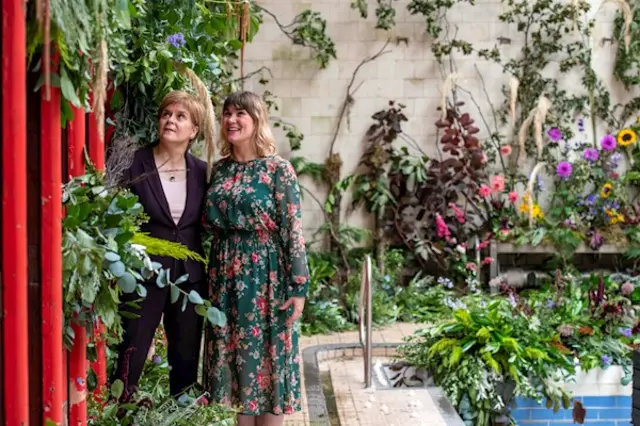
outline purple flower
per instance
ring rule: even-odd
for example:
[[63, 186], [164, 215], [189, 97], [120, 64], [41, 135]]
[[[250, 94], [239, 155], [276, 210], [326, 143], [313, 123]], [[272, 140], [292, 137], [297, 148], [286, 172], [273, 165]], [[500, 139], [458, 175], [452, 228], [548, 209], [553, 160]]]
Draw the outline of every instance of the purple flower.
[[615, 150], [616, 146], [616, 140], [614, 136], [610, 135], [606, 135], [600, 141], [602, 149], [606, 151], [611, 151]]
[[594, 148], [589, 148], [585, 149], [583, 154], [584, 158], [588, 161], [593, 162], [597, 161], [599, 156], [598, 150]]
[[549, 138], [553, 141], [556, 142], [561, 140], [563, 136], [563, 135], [560, 129], [556, 128], [551, 128], [547, 133]]
[[179, 32], [168, 36], [167, 38], [167, 42], [177, 48], [183, 47], [186, 43], [183, 33]]
[[608, 365], [611, 363], [611, 357], [607, 355], [602, 355], [601, 358], [603, 365], [607, 366]]
[[546, 306], [546, 307], [550, 309], [554, 307], [555, 305], [554, 301], [551, 299], [547, 299]]
[[578, 131], [580, 132], [584, 132], [584, 121], [581, 117], [577, 122]]
[[159, 355], [155, 355], [152, 357], [152, 361], [156, 364], [160, 364], [162, 363], [162, 359]]
[[617, 152], [613, 154], [612, 153], [610, 160], [612, 169], [616, 169], [619, 165], [619, 163], [623, 160], [623, 156], [621, 153]]
[[632, 333], [632, 332], [631, 328], [619, 328], [618, 330], [620, 334], [621, 334], [625, 337], [631, 337]]
[[562, 178], [567, 178], [571, 176], [573, 170], [571, 164], [565, 161], [563, 161], [558, 164], [556, 171], [558, 176]]

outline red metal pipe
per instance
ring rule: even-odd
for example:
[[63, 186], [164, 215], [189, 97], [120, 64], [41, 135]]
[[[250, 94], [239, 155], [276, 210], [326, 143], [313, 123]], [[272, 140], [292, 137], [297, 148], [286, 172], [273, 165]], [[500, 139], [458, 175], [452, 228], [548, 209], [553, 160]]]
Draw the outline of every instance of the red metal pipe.
[[[87, 420], [86, 401], [86, 348], [87, 342], [85, 329], [77, 324], [72, 324], [75, 335], [74, 344], [68, 357], [69, 364], [68, 371], [69, 384], [68, 391], [68, 396], [70, 408], [70, 425], [86, 425]], [[74, 116], [68, 126], [68, 137], [69, 155], [68, 159], [69, 173], [73, 178], [85, 174], [83, 151], [85, 146], [86, 128], [85, 109], [71, 106]]]
[[[105, 164], [105, 147], [104, 140], [99, 135], [98, 129], [100, 125], [104, 130], [104, 123], [97, 123], [95, 112], [91, 112], [88, 119], [89, 137], [89, 151], [90, 157], [95, 167], [99, 170], [104, 170]], [[93, 102], [93, 95], [90, 96], [90, 101]]]
[[96, 347], [96, 361], [91, 363], [91, 367], [96, 375], [97, 386], [94, 392], [94, 396], [97, 401], [102, 401], [102, 396], [106, 390], [107, 378], [106, 353], [105, 330], [104, 324], [98, 322], [95, 326], [94, 331], [94, 339]]
[[[41, 289], [42, 324], [43, 398], [43, 423], [51, 421], [58, 425], [63, 423], [63, 379], [62, 375], [63, 351], [63, 326], [62, 263], [62, 201], [61, 196], [62, 174], [62, 158], [60, 88], [50, 87], [50, 99], [46, 100], [45, 92], [41, 90], [41, 133], [40, 137], [41, 153], [41, 273], [42, 278]], [[54, 52], [52, 69], [55, 73], [57, 59]]]
[[3, 321], [3, 345], [4, 381], [3, 385], [5, 425], [29, 425], [28, 311], [27, 226], [27, 179], [26, 96], [27, 92], [26, 75], [26, 25], [24, 0], [2, 0], [2, 195], [2, 263], [3, 301], [2, 311]]
[[68, 124], [68, 172], [73, 177], [80, 176], [85, 173], [83, 150], [85, 146], [86, 132], [86, 121], [84, 109], [71, 106], [73, 113], [73, 119]]
[[86, 399], [87, 395], [86, 388], [86, 348], [87, 344], [86, 329], [75, 322], [72, 326], [75, 334], [74, 343], [69, 358], [69, 388], [70, 420], [69, 424], [75, 426], [86, 426], [87, 422], [87, 414]]
[[[97, 123], [95, 112], [91, 112], [88, 119], [89, 133], [89, 151], [90, 157], [95, 167], [99, 170], [104, 170], [105, 166], [105, 145], [104, 140], [100, 137], [99, 126], [104, 129], [104, 123]], [[91, 363], [91, 367], [96, 374], [97, 380], [97, 393], [106, 386], [107, 371], [106, 360], [106, 345], [104, 337], [104, 326], [98, 322], [95, 326], [94, 331], [94, 338], [97, 354], [97, 358], [95, 362]], [[93, 103], [93, 92], [90, 96], [90, 102]]]

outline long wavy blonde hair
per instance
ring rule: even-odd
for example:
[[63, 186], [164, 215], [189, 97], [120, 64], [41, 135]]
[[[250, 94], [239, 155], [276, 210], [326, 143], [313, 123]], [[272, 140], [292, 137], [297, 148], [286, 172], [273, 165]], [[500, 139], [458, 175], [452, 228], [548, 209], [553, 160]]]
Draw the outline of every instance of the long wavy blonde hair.
[[[246, 91], [240, 91], [233, 93], [226, 98], [223, 107], [222, 121], [224, 118], [224, 113], [228, 108], [233, 107], [238, 110], [243, 110], [247, 112], [253, 120], [254, 126], [253, 142], [254, 142], [258, 156], [263, 157], [276, 153], [275, 143], [275, 139], [269, 124], [268, 109], [266, 105], [260, 96], [252, 92]], [[220, 139], [220, 152], [223, 157], [231, 156], [232, 148], [226, 137], [226, 129], [221, 124]]]

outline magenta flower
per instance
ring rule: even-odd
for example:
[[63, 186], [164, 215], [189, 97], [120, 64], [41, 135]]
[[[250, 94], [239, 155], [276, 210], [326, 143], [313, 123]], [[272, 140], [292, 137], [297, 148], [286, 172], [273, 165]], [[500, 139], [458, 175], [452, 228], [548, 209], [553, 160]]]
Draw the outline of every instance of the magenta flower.
[[547, 133], [549, 138], [553, 141], [556, 142], [561, 140], [563, 136], [563, 135], [560, 129], [556, 128], [551, 128]]
[[571, 176], [573, 170], [572, 169], [572, 165], [565, 161], [563, 161], [558, 164], [556, 171], [557, 175], [561, 177], [562, 178], [567, 178]]
[[616, 146], [616, 140], [614, 136], [610, 135], [606, 135], [600, 141], [602, 149], [606, 151], [611, 151], [615, 150]]
[[592, 162], [594, 162], [598, 160], [599, 156], [598, 150], [594, 148], [587, 148], [586, 150], [585, 148], [583, 155], [586, 160]]

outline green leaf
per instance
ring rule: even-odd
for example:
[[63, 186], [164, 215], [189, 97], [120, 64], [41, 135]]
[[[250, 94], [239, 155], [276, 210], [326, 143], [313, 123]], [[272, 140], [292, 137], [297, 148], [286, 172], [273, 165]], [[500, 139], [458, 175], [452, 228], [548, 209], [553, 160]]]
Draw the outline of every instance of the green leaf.
[[76, 107], [81, 107], [82, 105], [76, 93], [76, 91], [71, 81], [68, 77], [65, 68], [61, 66], [60, 86], [63, 97], [73, 104]]
[[174, 285], [175, 286], [171, 286], [170, 294], [171, 302], [172, 303], [176, 303], [178, 300], [180, 295], [180, 291], [179, 288]]
[[118, 279], [118, 284], [124, 293], [131, 293], [135, 291], [137, 284], [135, 279], [130, 273], [126, 272]]
[[118, 260], [116, 262], [109, 264], [108, 268], [111, 273], [117, 278], [118, 278], [122, 277], [125, 273], [125, 266], [123, 262]]
[[116, 379], [111, 386], [111, 394], [114, 398], [119, 399], [122, 395], [124, 391], [124, 384], [121, 379]]
[[178, 285], [187, 281], [189, 277], [189, 275], [188, 274], [184, 274], [178, 278], [174, 284], [177, 285]]
[[159, 269], [158, 275], [156, 279], [156, 283], [159, 288], [164, 288], [167, 284], [167, 280], [168, 270], [163, 269]]
[[182, 312], [186, 311], [187, 306], [188, 302], [189, 301], [187, 297], [184, 297], [183, 300], [181, 308]]
[[207, 318], [209, 322], [213, 325], [217, 326], [222, 327], [226, 325], [226, 316], [218, 309], [214, 307], [211, 307], [207, 309]]
[[206, 317], [208, 312], [207, 308], [203, 305], [196, 305], [195, 308], [195, 312], [199, 315]]
[[146, 298], [146, 297], [148, 293], [147, 289], [144, 285], [140, 284], [138, 284], [137, 287], [137, 294], [142, 298]]
[[104, 258], [108, 261], [111, 262], [115, 262], [121, 260], [121, 257], [116, 253], [111, 251], [107, 251], [105, 254]]
[[197, 291], [193, 290], [191, 290], [188, 297], [190, 302], [196, 304], [196, 305], [200, 305], [204, 304], [204, 301]]

